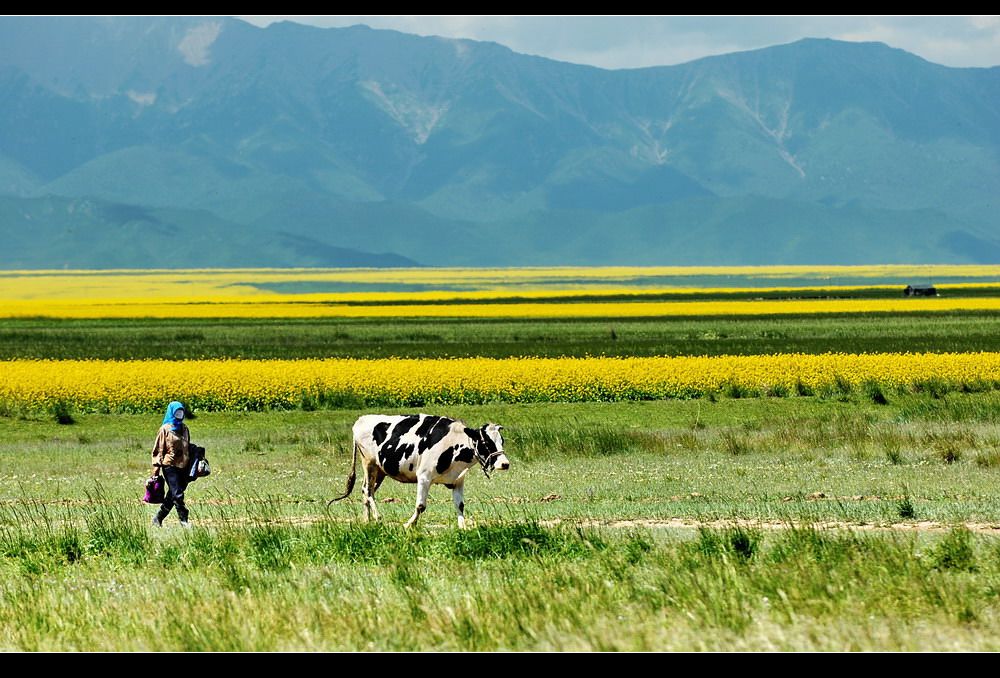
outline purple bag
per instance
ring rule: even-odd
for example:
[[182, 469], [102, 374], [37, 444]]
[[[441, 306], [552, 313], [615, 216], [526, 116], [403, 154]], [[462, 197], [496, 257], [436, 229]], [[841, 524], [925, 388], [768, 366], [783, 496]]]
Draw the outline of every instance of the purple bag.
[[151, 477], [146, 481], [145, 488], [145, 494], [142, 500], [143, 502], [153, 504], [161, 504], [164, 499], [164, 478], [160, 475], [156, 475]]

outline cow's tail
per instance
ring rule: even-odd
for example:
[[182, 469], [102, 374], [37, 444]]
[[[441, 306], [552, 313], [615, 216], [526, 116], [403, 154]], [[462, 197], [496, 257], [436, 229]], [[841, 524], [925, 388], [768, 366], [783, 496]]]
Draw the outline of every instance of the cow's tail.
[[355, 440], [353, 447], [353, 453], [351, 470], [347, 480], [345, 493], [340, 496], [330, 500], [327, 505], [328, 506], [337, 501], [344, 499], [350, 495], [354, 488], [356, 480], [356, 465], [359, 449], [359, 444]]

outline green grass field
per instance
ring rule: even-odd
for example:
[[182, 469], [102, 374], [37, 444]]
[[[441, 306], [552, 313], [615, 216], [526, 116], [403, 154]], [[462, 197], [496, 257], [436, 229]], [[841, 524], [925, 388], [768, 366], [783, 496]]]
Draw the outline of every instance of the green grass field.
[[[991, 393], [901, 396], [882, 406], [857, 397], [851, 399], [806, 397], [644, 402], [451, 406], [444, 413], [472, 423], [501, 422], [516, 471], [487, 479], [476, 469], [472, 472], [468, 511], [482, 520], [600, 521], [688, 519], [692, 520], [841, 521], [856, 525], [885, 525], [900, 521], [899, 502], [909, 496], [918, 520], [1000, 523], [1000, 500], [992, 488], [1000, 468], [1000, 393]], [[220, 473], [191, 487], [195, 497], [204, 493], [203, 517], [213, 519], [213, 507], [267, 500], [284, 519], [319, 519], [326, 500], [342, 491], [350, 460], [350, 426], [361, 411], [203, 413], [190, 423], [194, 440], [207, 447]], [[160, 419], [157, 414], [143, 415], [77, 415], [73, 424], [60, 426], [51, 417], [0, 419], [0, 496], [15, 501], [30, 499], [56, 505], [74, 495], [78, 501], [99, 485], [106, 500], [134, 503], [149, 465], [147, 452]], [[389, 522], [403, 522], [412, 512], [413, 488], [388, 481], [380, 492]], [[447, 526], [455, 522], [448, 491], [439, 490], [425, 519], [430, 525]], [[361, 517], [359, 502], [335, 504], [331, 517], [346, 520]]]
[[98, 359], [201, 358], [311, 358], [456, 357], [571, 356], [740, 355], [776, 353], [974, 351], [1000, 351], [999, 319], [995, 313], [943, 313], [935, 314], [824, 316], [756, 318], [553, 320], [456, 319], [162, 320], [0, 320], [0, 360], [13, 358]]
[[[513, 469], [488, 479], [472, 468], [465, 499], [474, 530], [458, 533], [448, 490], [435, 486], [419, 528], [408, 533], [399, 527], [412, 511], [415, 488], [388, 480], [379, 493], [382, 524], [363, 525], [358, 494], [327, 509], [326, 501], [342, 491], [349, 464], [349, 428], [358, 411], [203, 413], [190, 422], [194, 440], [207, 446], [214, 472], [188, 489], [195, 530], [182, 530], [172, 516], [162, 531], [147, 527], [152, 509], [139, 502], [158, 415], [81, 415], [65, 426], [46, 416], [0, 419], [0, 627], [7, 649], [34, 650], [364, 650], [997, 650], [1000, 504], [995, 488], [1000, 466], [1000, 394], [991, 393], [900, 396], [881, 406], [863, 397], [752, 399], [453, 407], [447, 413], [473, 423], [503, 422]], [[179, 622], [163, 612], [178, 608]]]

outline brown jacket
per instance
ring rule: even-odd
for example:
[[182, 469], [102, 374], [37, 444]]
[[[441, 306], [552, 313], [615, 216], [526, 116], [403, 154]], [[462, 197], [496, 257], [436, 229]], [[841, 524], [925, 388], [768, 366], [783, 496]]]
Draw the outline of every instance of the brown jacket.
[[182, 424], [180, 432], [173, 432], [171, 423], [166, 423], [159, 429], [152, 452], [152, 466], [169, 466], [184, 468], [189, 464], [189, 449], [190, 435], [188, 427]]

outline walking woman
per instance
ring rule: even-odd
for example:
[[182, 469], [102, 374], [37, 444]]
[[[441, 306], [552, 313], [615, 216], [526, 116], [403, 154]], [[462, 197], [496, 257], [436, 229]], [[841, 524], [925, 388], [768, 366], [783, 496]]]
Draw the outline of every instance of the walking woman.
[[151, 522], [154, 526], [159, 527], [175, 505], [181, 526], [189, 527], [189, 512], [184, 502], [184, 493], [189, 480], [187, 470], [190, 457], [190, 431], [184, 422], [185, 412], [183, 404], [175, 401], [169, 404], [161, 427], [158, 432], [152, 452], [153, 476], [162, 472], [168, 487], [163, 503]]

